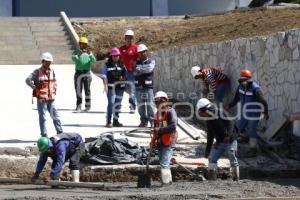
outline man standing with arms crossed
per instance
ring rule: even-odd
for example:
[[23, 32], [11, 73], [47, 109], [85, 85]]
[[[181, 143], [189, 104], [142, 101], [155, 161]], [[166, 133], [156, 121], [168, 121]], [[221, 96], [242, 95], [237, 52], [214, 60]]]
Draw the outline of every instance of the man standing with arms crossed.
[[92, 79], [91, 72], [91, 64], [96, 62], [96, 58], [95, 57], [88, 46], [88, 39], [85, 37], [81, 37], [79, 41], [79, 49], [76, 49], [72, 54], [72, 59], [75, 64], [75, 69], [74, 82], [76, 95], [77, 99], [76, 106], [76, 111], [80, 112], [81, 110], [82, 98], [82, 89], [84, 86], [85, 96], [85, 111], [89, 111], [91, 107], [91, 101], [90, 97], [91, 97], [90, 87]]
[[138, 57], [137, 46], [134, 42], [134, 32], [131, 30], [127, 30], [124, 35], [125, 35], [125, 40], [126, 44], [120, 47], [121, 57], [121, 59], [126, 69], [126, 80], [132, 84], [127, 84], [126, 88], [129, 95], [130, 111], [131, 114], [135, 113], [136, 106], [136, 102], [135, 89], [134, 82], [135, 78], [133, 73], [135, 68], [135, 62]]

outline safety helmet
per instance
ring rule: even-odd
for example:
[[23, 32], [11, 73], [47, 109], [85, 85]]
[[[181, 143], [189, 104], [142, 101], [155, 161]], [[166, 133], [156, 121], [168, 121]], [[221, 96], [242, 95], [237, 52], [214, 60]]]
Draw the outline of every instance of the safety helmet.
[[49, 141], [47, 137], [42, 137], [38, 139], [37, 144], [38, 148], [41, 153], [43, 153], [47, 152], [47, 151], [49, 147]]
[[134, 32], [131, 30], [127, 30], [124, 35], [127, 36], [134, 36]]
[[138, 52], [142, 52], [148, 50], [147, 46], [144, 44], [139, 44], [138, 47]]
[[193, 77], [194, 79], [195, 77], [201, 68], [198, 66], [193, 66], [191, 69], [191, 73]]
[[82, 37], [79, 39], [79, 43], [83, 43], [88, 44], [88, 39], [86, 37]]
[[157, 100], [159, 98], [166, 98], [164, 99], [168, 100], [168, 97], [166, 93], [162, 91], [159, 91], [155, 93], [155, 95], [154, 99]]
[[199, 99], [196, 105], [197, 110], [202, 109], [208, 107], [210, 107], [211, 103], [207, 98], [202, 98], [200, 99]]
[[245, 70], [241, 70], [240, 73], [240, 77], [239, 82], [245, 81], [251, 79], [252, 77], [252, 72], [250, 70], [244, 69]]
[[119, 49], [115, 47], [116, 48], [112, 48], [110, 54], [112, 56], [119, 56], [120, 54], [120, 53]]
[[41, 59], [42, 60], [53, 62], [53, 58], [52, 54], [48, 52], [44, 52], [43, 54], [42, 52]]

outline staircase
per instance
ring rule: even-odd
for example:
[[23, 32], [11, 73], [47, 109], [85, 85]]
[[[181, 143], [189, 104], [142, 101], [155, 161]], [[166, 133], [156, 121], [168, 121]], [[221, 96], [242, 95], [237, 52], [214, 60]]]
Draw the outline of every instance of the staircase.
[[18, 65], [39, 64], [41, 63], [40, 58], [41, 53], [47, 51], [53, 54], [54, 60], [54, 64], [72, 64], [71, 56], [72, 50], [74, 47], [62, 22], [59, 17], [0, 17], [0, 57], [0, 65]]

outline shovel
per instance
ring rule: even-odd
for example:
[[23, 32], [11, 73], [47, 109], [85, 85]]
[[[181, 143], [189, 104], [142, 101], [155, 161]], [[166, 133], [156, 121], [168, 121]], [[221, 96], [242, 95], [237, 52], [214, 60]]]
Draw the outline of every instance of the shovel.
[[153, 138], [151, 133], [150, 132], [151, 140], [150, 145], [149, 152], [147, 156], [146, 165], [146, 171], [138, 175], [138, 179], [137, 186], [139, 188], [150, 188], [151, 186], [151, 173], [149, 169], [149, 165], [153, 148], [153, 145], [156, 139], [153, 135]]
[[[172, 158], [171, 161], [173, 164], [176, 164], [181, 167], [191, 175], [192, 175], [193, 179], [193, 180], [200, 181], [204, 181], [206, 180], [205, 177], [199, 174], [196, 174], [187, 168], [182, 165], [182, 164], [177, 162], [175, 158]], [[203, 166], [204, 163], [204, 167], [205, 166], [204, 162], [202, 165], [202, 162], [200, 166]]]

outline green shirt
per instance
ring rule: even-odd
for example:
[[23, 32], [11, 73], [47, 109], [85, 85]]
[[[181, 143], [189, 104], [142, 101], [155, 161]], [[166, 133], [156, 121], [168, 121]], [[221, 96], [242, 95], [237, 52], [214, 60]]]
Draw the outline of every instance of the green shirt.
[[79, 55], [81, 51], [80, 49], [76, 49], [72, 54], [72, 60], [74, 61], [75, 65], [75, 69], [78, 70], [90, 70], [91, 68], [91, 64], [96, 62], [96, 60], [95, 56], [91, 53], [90, 54], [86, 53], [87, 52], [81, 54], [79, 57]]

